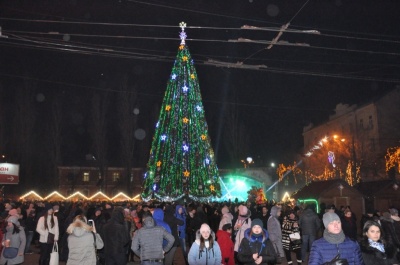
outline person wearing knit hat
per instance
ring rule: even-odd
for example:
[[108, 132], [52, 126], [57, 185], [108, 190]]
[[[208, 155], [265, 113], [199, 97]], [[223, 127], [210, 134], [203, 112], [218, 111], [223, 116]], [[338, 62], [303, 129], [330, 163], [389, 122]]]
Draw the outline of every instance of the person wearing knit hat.
[[[26, 242], [26, 235], [24, 229], [20, 224], [17, 216], [11, 216], [7, 218], [7, 225], [5, 228], [5, 233], [3, 236], [3, 246], [7, 247], [3, 248], [0, 259], [0, 264], [22, 264], [24, 261], [24, 253]], [[18, 253], [14, 253], [14, 256], [7, 256], [5, 252], [6, 248], [9, 248], [9, 250], [17, 250]]]
[[263, 228], [263, 223], [260, 219], [256, 218], [258, 219], [254, 219], [251, 223], [251, 226], [252, 228], [257, 225], [261, 228]]
[[11, 216], [16, 216], [18, 219], [19, 215], [17, 211], [17, 209], [11, 209], [10, 211], [9, 209], [8, 215]]
[[364, 264], [362, 258], [360, 248], [358, 243], [345, 236], [341, 225], [341, 221], [338, 215], [333, 212], [326, 212], [323, 216], [323, 221], [325, 228], [323, 233], [323, 237], [315, 241], [314, 242], [311, 249], [308, 263], [309, 265], [332, 264], [355, 264], [359, 265]]
[[18, 220], [18, 217], [13, 215], [11, 215], [11, 216], [7, 218], [7, 222], [10, 222], [18, 226], [20, 226], [20, 224]]
[[239, 214], [238, 218], [235, 223], [234, 226], [234, 230], [236, 234], [235, 239], [234, 251], [237, 253], [242, 239], [244, 238], [244, 234], [247, 229], [251, 227], [251, 223], [250, 212], [246, 206], [242, 205], [241, 204], [238, 208]]
[[300, 232], [299, 221], [297, 217], [295, 209], [290, 209], [287, 213], [283, 220], [282, 227], [282, 244], [285, 254], [286, 260], [289, 264], [293, 264], [292, 257], [292, 253], [293, 251], [296, 255], [297, 264], [300, 265], [302, 264], [303, 258], [301, 250], [301, 246], [302, 240], [301, 242]]
[[269, 236], [267, 230], [263, 229], [263, 224], [262, 220], [257, 218], [251, 222], [251, 227], [245, 231], [244, 238], [241, 243], [237, 257], [239, 262], [250, 265], [257, 264], [276, 264], [277, 260], [277, 255], [274, 248], [273, 243], [269, 240]]
[[274, 247], [276, 252], [280, 258], [282, 260], [285, 256], [282, 243], [282, 235], [281, 224], [279, 219], [281, 214], [281, 208], [277, 205], [276, 205], [271, 208], [271, 215], [268, 220], [267, 224], [267, 228], [269, 235], [271, 241]]
[[222, 262], [222, 258], [221, 251], [219, 245], [215, 240], [215, 236], [209, 225], [205, 223], [203, 223], [200, 228], [196, 234], [196, 239], [193, 243], [189, 251], [188, 256], [188, 263], [191, 265], [200, 265], [211, 264], [220, 265]]
[[221, 210], [222, 216], [219, 225], [219, 230], [221, 230], [223, 226], [224, 225], [229, 223], [231, 224], [233, 219], [233, 215], [229, 212], [229, 210], [228, 206], [224, 206]]
[[340, 223], [340, 221], [341, 221], [339, 216], [335, 213], [331, 212], [326, 212], [323, 216], [323, 223], [326, 229], [330, 223], [336, 221]]

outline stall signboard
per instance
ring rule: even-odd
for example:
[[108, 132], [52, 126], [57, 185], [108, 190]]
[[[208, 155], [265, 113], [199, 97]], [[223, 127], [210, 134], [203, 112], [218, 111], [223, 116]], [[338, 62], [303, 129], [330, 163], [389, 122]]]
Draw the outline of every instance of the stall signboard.
[[4, 163], [0, 163], [0, 184], [19, 184], [19, 166], [18, 164]]

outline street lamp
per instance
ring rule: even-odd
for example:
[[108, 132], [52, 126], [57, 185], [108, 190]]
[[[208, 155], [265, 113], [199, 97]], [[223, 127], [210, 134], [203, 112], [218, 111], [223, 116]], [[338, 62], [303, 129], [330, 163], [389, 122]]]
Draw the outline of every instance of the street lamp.
[[252, 157], [247, 157], [246, 160], [243, 160], [242, 158], [241, 162], [243, 163], [244, 167], [245, 168], [249, 167], [251, 166], [249, 165], [254, 163], [254, 159], [253, 161]]

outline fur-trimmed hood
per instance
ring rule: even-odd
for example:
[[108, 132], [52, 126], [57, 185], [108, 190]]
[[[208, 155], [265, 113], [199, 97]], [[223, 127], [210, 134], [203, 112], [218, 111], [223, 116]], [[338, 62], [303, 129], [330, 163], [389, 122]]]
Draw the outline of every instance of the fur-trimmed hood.
[[76, 222], [71, 223], [67, 229], [67, 233], [75, 235], [76, 237], [80, 237], [84, 235], [89, 232], [93, 232], [93, 228], [87, 224], [79, 220], [74, 221]]
[[[196, 235], [196, 239], [195, 241], [197, 245], [200, 245], [200, 239], [201, 235], [200, 230], [201, 229], [197, 230]], [[213, 241], [217, 241], [215, 239], [215, 233], [212, 231], [211, 230], [210, 237], [211, 237], [215, 240]]]
[[[244, 237], [248, 239], [250, 243], [255, 241], [254, 240], [250, 235], [251, 229], [252, 228], [247, 228], [249, 229], [246, 229], [244, 233]], [[268, 231], [267, 230], [263, 228], [263, 239], [264, 237], [263, 241], [267, 240], [269, 237]]]

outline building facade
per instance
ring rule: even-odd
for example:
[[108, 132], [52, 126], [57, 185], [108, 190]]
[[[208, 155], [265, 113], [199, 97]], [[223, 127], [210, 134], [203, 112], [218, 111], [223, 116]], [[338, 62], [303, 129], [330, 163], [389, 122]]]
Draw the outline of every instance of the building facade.
[[353, 174], [353, 177], [357, 176], [363, 180], [371, 180], [384, 178], [386, 174], [384, 157], [389, 147], [395, 147], [399, 145], [400, 135], [400, 107], [398, 103], [400, 100], [400, 87], [379, 98], [363, 106], [338, 104], [334, 114], [330, 116], [328, 121], [317, 126], [310, 125], [304, 128], [303, 133], [306, 158], [304, 161], [305, 170], [312, 180], [318, 176], [323, 176], [318, 179], [341, 178], [346, 175]]
[[111, 197], [121, 192], [125, 192], [129, 196], [135, 196], [141, 192], [144, 170], [144, 168], [133, 168], [131, 171], [131, 175], [128, 180], [124, 177], [125, 172], [125, 168], [115, 167], [108, 167], [104, 177], [102, 177], [98, 167], [94, 167], [86, 166], [87, 167], [71, 166], [69, 167], [66, 166], [62, 167], [58, 167], [59, 173], [59, 192], [64, 195], [73, 193], [77, 191], [81, 192], [84, 196], [89, 196], [101, 191]]

